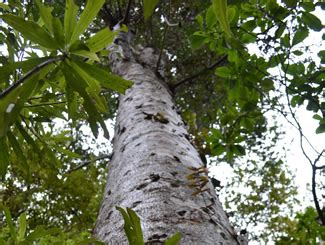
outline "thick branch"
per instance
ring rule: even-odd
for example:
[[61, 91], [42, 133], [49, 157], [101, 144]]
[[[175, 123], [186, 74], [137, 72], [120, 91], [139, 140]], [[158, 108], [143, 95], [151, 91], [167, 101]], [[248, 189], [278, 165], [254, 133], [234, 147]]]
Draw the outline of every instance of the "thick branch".
[[194, 79], [202, 75], [209, 70], [213, 69], [219, 65], [227, 59], [227, 55], [224, 55], [218, 60], [216, 62], [205, 68], [199, 72], [189, 77], [184, 79], [173, 85], [173, 87], [174, 89], [181, 85]]
[[20, 85], [26, 80], [33, 75], [42, 69], [50, 64], [57, 62], [55, 61], [63, 60], [64, 57], [62, 56], [59, 56], [52, 58], [45, 61], [41, 63], [35, 67], [31, 70], [26, 73], [25, 76], [21, 77], [21, 78], [6, 89], [0, 93], [0, 99], [4, 97]]

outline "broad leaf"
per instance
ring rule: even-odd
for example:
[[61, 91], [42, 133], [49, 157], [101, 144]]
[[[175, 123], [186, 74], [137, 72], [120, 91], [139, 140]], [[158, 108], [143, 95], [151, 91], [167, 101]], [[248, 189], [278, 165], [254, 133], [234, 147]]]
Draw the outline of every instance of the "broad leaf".
[[70, 43], [72, 43], [78, 39], [80, 35], [84, 32], [94, 18], [95, 18], [103, 4], [104, 4], [105, 0], [88, 0], [87, 3], [87, 4], [79, 19], [71, 37]]
[[0, 82], [2, 81], [7, 82], [9, 78], [9, 75], [15, 71], [16, 69], [21, 68], [23, 72], [29, 71], [30, 70], [39, 64], [51, 58], [52, 57], [44, 57], [42, 58], [31, 58], [24, 61], [12, 63], [9, 63], [3, 66], [0, 66]]
[[86, 44], [91, 51], [93, 52], [97, 52], [101, 50], [106, 47], [113, 42], [114, 38], [117, 33], [118, 32], [113, 32], [108, 28], [104, 28], [89, 39], [87, 40]]
[[54, 50], [59, 48], [59, 46], [57, 42], [42, 28], [34, 22], [30, 21], [27, 21], [20, 17], [8, 14], [5, 14], [1, 16], [2, 19], [11, 26], [22, 34], [25, 38], [42, 46], [49, 49]]
[[36, 4], [40, 14], [41, 18], [42, 19], [44, 23], [46, 28], [47, 28], [50, 33], [53, 33], [52, 22], [52, 17], [53, 19], [52, 13], [53, 7], [47, 7], [43, 5], [40, 1], [41, 0], [36, 0]]
[[0, 204], [0, 210], [4, 210], [3, 211], [5, 215], [5, 219], [7, 224], [8, 225], [11, 237], [15, 242], [17, 240], [17, 236], [15, 227], [13, 223], [11, 214], [8, 208], [1, 203]]
[[165, 241], [165, 245], [178, 245], [180, 243], [181, 239], [181, 234], [182, 233], [178, 232], [176, 233]]
[[293, 38], [292, 45], [293, 46], [300, 43], [301, 42], [302, 42], [307, 36], [308, 38], [309, 32], [307, 28], [301, 28], [303, 29], [298, 30], [295, 34]]
[[144, 245], [144, 243], [142, 231], [139, 217], [137, 215], [132, 209], [128, 208], [127, 209], [127, 213], [123, 208], [119, 207], [115, 208], [122, 214], [124, 221], [124, 229], [128, 239], [130, 245]]
[[159, 1], [160, 0], [144, 0], [143, 3], [144, 6], [143, 7], [144, 19], [146, 20], [150, 19], [149, 18], [152, 14], [156, 6]]
[[228, 37], [232, 35], [230, 28], [228, 17], [227, 5], [227, 1], [225, 0], [213, 0], [212, 3], [213, 9], [218, 20], [220, 24], [221, 29], [225, 32]]
[[18, 233], [18, 238], [17, 236], [18, 241], [23, 241], [25, 236], [27, 226], [26, 217], [26, 212], [22, 213], [19, 217], [18, 222], [19, 226]]
[[65, 39], [63, 27], [61, 22], [59, 18], [54, 17], [52, 20], [53, 34], [59, 45], [63, 50], [65, 47]]
[[312, 14], [307, 12], [303, 12], [302, 15], [302, 19], [306, 24], [308, 27], [315, 31], [319, 31], [322, 30], [323, 25], [319, 18]]
[[110, 73], [107, 70], [95, 65], [91, 65], [86, 63], [80, 62], [76, 62], [80, 68], [81, 68], [98, 81], [101, 85], [102, 86], [106, 88], [112, 89], [120, 93], [125, 93], [125, 90], [131, 87], [133, 83], [118, 76]]
[[78, 6], [76, 4], [75, 6], [74, 0], [66, 0], [65, 12], [64, 19], [65, 40], [65, 43], [70, 43], [71, 37], [75, 29], [77, 21]]
[[88, 116], [88, 121], [90, 125], [92, 131], [95, 137], [99, 136], [98, 135], [98, 129], [97, 122], [99, 122], [102, 127], [104, 131], [104, 136], [109, 139], [109, 133], [106, 127], [106, 125], [98, 110], [93, 102], [93, 100], [89, 95], [87, 91], [89, 87], [87, 83], [79, 73], [73, 69], [71, 65], [66, 62], [64, 62], [62, 68], [63, 73], [65, 77], [66, 81], [73, 90], [79, 93], [82, 97], [84, 101], [83, 103], [84, 107], [87, 112]]

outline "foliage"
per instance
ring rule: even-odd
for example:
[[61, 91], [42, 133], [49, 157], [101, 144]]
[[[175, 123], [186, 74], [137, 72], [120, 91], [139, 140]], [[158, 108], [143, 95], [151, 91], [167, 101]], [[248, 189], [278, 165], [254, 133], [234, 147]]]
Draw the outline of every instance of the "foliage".
[[325, 227], [320, 225], [317, 221], [318, 214], [315, 209], [311, 207], [307, 207], [304, 212], [299, 212], [296, 216], [294, 221], [293, 219], [291, 226], [287, 227], [286, 234], [285, 236], [281, 237], [277, 240], [277, 244], [289, 244], [287, 243], [294, 244], [316, 244], [322, 241], [324, 241], [325, 237]]
[[[124, 221], [124, 229], [128, 239], [130, 245], [144, 245], [143, 233], [142, 232], [141, 226], [140, 219], [137, 215], [132, 209], [128, 208], [126, 208], [126, 212], [123, 208], [119, 207], [116, 207], [118, 211], [122, 214]], [[167, 238], [164, 244], [167, 245], [177, 245], [181, 239], [181, 234], [178, 232], [169, 238]]]
[[17, 225], [15, 225], [8, 208], [2, 205], [0, 208], [5, 214], [7, 226], [3, 226], [3, 227], [0, 233], [0, 244], [35, 244], [36, 241], [38, 245], [39, 244], [90, 244], [88, 243], [97, 244], [104, 244], [92, 238], [90, 233], [83, 231], [84, 232], [68, 231], [70, 232], [63, 231], [59, 228], [55, 228], [47, 229], [41, 225], [34, 228], [33, 230], [27, 229], [28, 225], [25, 212], [20, 215], [17, 222]]
[[[225, 189], [230, 211], [236, 211], [235, 222], [245, 227], [261, 225], [266, 228], [260, 233], [249, 230], [255, 240], [277, 240], [284, 232], [283, 241], [294, 241], [300, 237], [313, 239], [319, 235], [316, 227], [310, 234], [300, 233], [301, 227], [314, 226], [312, 211], [296, 218], [306, 223], [291, 221], [289, 215], [295, 202], [296, 189], [282, 153], [277, 155], [275, 147], [281, 136], [281, 126], [273, 125], [266, 112], [277, 112], [296, 123], [302, 142], [305, 138], [293, 110], [303, 107], [314, 113], [313, 118], [319, 123], [316, 133], [325, 132], [324, 71], [324, 49], [318, 52], [319, 62], [307, 55], [314, 48], [304, 43], [311, 34], [323, 31], [322, 23], [313, 12], [317, 8], [324, 8], [324, 3], [265, 0], [258, 1], [215, 0], [210, 1], [142, 1], [134, 1], [129, 13], [130, 25], [138, 33], [135, 42], [163, 49], [168, 55], [166, 80], [173, 91], [180, 111], [188, 125], [192, 140], [202, 157], [208, 156], [215, 157], [213, 162], [228, 162], [236, 175]], [[107, 138], [108, 132], [104, 120], [115, 116], [117, 93], [123, 93], [132, 84], [112, 74], [106, 66], [108, 51], [103, 49], [112, 42], [118, 31], [112, 31], [102, 25], [108, 7], [115, 16], [114, 25], [126, 19], [121, 13], [128, 8], [120, 5], [120, 1], [82, 1], [66, 0], [43, 4], [39, 1], [24, 3], [14, 1], [0, 5], [1, 19], [9, 25], [0, 27], [0, 44], [6, 45], [8, 53], [0, 56], [0, 139], [0, 150], [1, 198], [10, 209], [13, 217], [25, 223], [24, 213], [28, 217], [29, 231], [40, 231], [44, 244], [79, 239], [78, 232], [90, 230], [92, 226], [105, 180], [105, 162], [97, 159], [109, 154], [107, 148], [94, 153], [98, 146], [85, 149], [88, 137], [81, 132], [82, 125], [88, 123], [95, 137], [100, 133], [99, 124]], [[24, 228], [17, 231], [9, 218], [1, 236], [5, 239], [27, 239], [33, 233], [28, 231], [22, 236]], [[142, 237], [141, 227], [133, 211], [120, 209], [125, 221], [135, 227], [135, 235], [128, 232], [129, 236]], [[97, 163], [72, 172], [88, 160]], [[244, 194], [232, 188], [240, 184], [248, 189]], [[317, 171], [317, 162], [322, 156], [322, 153], [311, 163]], [[176, 235], [167, 244], [175, 244], [180, 238]], [[253, 53], [249, 49], [253, 43], [260, 51]], [[50, 227], [66, 227], [53, 231]], [[63, 122], [63, 127], [57, 127], [58, 122]], [[281, 212], [281, 207], [286, 207], [286, 213]]]

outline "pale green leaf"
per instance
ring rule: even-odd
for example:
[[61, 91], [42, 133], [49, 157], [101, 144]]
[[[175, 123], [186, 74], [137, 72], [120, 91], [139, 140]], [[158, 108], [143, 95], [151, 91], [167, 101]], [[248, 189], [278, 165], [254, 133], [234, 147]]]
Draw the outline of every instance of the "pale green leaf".
[[2, 3], [0, 3], [0, 8], [5, 9], [3, 10], [11, 11], [11, 9], [9, 5]]
[[144, 19], [147, 20], [148, 20], [150, 16], [151, 16], [156, 6], [159, 1], [160, 0], [144, 0], [143, 3], [144, 6], [143, 7]]
[[91, 76], [97, 80], [103, 87], [112, 89], [120, 93], [124, 93], [126, 89], [130, 88], [131, 87], [133, 83], [118, 76], [110, 73], [107, 70], [95, 65], [91, 65], [83, 62], [77, 62], [78, 66], [81, 68]]
[[94, 18], [95, 18], [103, 4], [104, 4], [105, 0], [88, 0], [87, 3], [87, 4], [79, 19], [71, 37], [70, 43], [72, 43], [78, 39], [80, 35], [84, 32]]
[[87, 83], [79, 73], [73, 69], [71, 65], [66, 62], [64, 62], [62, 68], [63, 73], [66, 81], [72, 89], [80, 94], [84, 100], [83, 105], [88, 115], [88, 121], [90, 125], [92, 131], [95, 137], [99, 136], [98, 135], [98, 129], [97, 122], [99, 122], [104, 132], [104, 136], [109, 139], [109, 133], [106, 127], [106, 125], [102, 117], [98, 111], [96, 106], [93, 102], [93, 100], [90, 96], [87, 91], [89, 91], [89, 86]]
[[178, 245], [180, 243], [181, 239], [181, 234], [182, 233], [178, 232], [176, 233], [165, 241], [165, 245]]
[[77, 23], [77, 19], [78, 7], [74, 2], [74, 0], [66, 0], [65, 12], [64, 19], [64, 27], [65, 33], [64, 31], [65, 37], [65, 43], [70, 43], [71, 37], [73, 33]]
[[40, 1], [41, 0], [36, 0], [36, 4], [40, 14], [41, 18], [42, 19], [44, 23], [46, 28], [52, 33], [53, 33], [52, 22], [52, 17], [53, 19], [52, 13], [53, 7], [47, 7], [43, 5]]
[[54, 50], [59, 48], [58, 44], [45, 30], [35, 23], [31, 21], [27, 21], [20, 17], [8, 14], [5, 14], [1, 16], [1, 17], [5, 22], [18, 31], [27, 39], [49, 49]]
[[97, 52], [103, 49], [113, 42], [114, 38], [117, 33], [118, 32], [113, 32], [108, 28], [104, 28], [98, 32], [93, 36], [86, 41], [86, 44], [90, 50], [90, 51], [95, 52]]
[[19, 226], [18, 233], [18, 238], [17, 236], [18, 241], [23, 241], [24, 239], [24, 238], [26, 231], [27, 226], [26, 217], [26, 212], [22, 213], [19, 217], [18, 222]]
[[127, 208], [127, 213], [123, 208], [119, 207], [115, 208], [122, 214], [124, 221], [124, 229], [128, 239], [130, 245], [144, 245], [144, 243], [142, 231], [139, 217], [137, 215], [134, 211], [129, 208]]
[[231, 36], [232, 33], [231, 32], [229, 23], [227, 5], [227, 1], [225, 0], [212, 0], [212, 3], [213, 9], [218, 20], [221, 28], [224, 31], [228, 37]]
[[53, 19], [52, 17], [52, 22], [53, 32], [54, 36], [58, 43], [61, 48], [64, 49], [65, 47], [65, 40], [63, 27], [61, 22], [59, 18], [54, 17]]
[[11, 214], [8, 208], [1, 203], [0, 204], [0, 210], [2, 209], [4, 211], [5, 215], [5, 219], [10, 231], [11, 238], [15, 241], [16, 241], [17, 237], [16, 231], [15, 227], [13, 223]]
[[99, 59], [96, 53], [91, 51], [83, 50], [74, 50], [76, 51], [72, 51], [71, 53], [82, 57], [87, 58], [94, 61], [98, 61], [99, 63]]

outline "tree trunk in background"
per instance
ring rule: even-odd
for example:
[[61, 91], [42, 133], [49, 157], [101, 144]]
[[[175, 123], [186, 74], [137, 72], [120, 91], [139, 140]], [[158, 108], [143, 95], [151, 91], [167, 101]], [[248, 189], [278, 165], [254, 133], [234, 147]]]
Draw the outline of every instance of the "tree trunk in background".
[[127, 244], [127, 239], [123, 229], [124, 222], [120, 213], [116, 210], [116, 206], [132, 208], [140, 218], [146, 244], [161, 244], [170, 236], [179, 231], [182, 235], [181, 244], [240, 244], [226, 216], [210, 182], [204, 188], [210, 189], [193, 197], [195, 189], [188, 187], [189, 181], [186, 177], [193, 173], [190, 167], [199, 168], [203, 165], [198, 153], [189, 140], [188, 133], [180, 116], [177, 112], [172, 95], [164, 81], [158, 78], [151, 68], [155, 64], [152, 49], [143, 49], [141, 55], [136, 58], [125, 42], [121, 40], [119, 44], [125, 44], [123, 55], [114, 52], [110, 54], [112, 70], [126, 79], [134, 82], [133, 87], [127, 90], [125, 95], [120, 97], [118, 113], [115, 128], [115, 136], [113, 142], [114, 152], [110, 163], [107, 183], [94, 232], [98, 239], [109, 244]]

